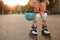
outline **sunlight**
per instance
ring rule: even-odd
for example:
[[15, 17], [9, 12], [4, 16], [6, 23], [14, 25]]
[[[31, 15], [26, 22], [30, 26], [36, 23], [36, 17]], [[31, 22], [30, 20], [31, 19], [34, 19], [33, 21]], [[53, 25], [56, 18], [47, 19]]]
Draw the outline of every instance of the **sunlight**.
[[3, 0], [4, 4], [6, 4], [10, 6], [14, 6], [18, 4], [23, 5], [21, 6], [25, 6], [28, 2], [30, 0]]

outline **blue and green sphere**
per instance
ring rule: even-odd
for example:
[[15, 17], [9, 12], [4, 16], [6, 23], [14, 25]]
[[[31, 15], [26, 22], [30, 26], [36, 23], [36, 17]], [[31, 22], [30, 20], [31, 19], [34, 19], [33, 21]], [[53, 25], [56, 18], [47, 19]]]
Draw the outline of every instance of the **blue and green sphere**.
[[24, 15], [25, 15], [25, 19], [29, 21], [31, 21], [35, 19], [36, 15], [36, 13], [34, 12], [25, 12]]

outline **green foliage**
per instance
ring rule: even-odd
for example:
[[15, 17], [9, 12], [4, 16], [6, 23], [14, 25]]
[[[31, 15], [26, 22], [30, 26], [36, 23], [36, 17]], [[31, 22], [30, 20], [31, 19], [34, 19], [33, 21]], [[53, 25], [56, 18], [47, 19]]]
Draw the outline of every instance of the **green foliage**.
[[23, 12], [29, 11], [32, 12], [34, 11], [34, 8], [29, 5], [29, 2], [25, 7], [24, 5]]

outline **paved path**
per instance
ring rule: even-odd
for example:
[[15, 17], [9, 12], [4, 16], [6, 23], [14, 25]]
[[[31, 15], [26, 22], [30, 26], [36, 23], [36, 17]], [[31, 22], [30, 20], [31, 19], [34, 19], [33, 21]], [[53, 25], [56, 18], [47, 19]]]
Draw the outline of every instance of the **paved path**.
[[[31, 28], [30, 26], [32, 22], [28, 21], [25, 19], [23, 14], [12, 14], [8, 15], [0, 15], [0, 40], [32, 40], [29, 36], [28, 34]], [[60, 15], [49, 15], [47, 19], [48, 28], [51, 33], [52, 36], [52, 40], [60, 40]], [[39, 21], [37, 23], [38, 29], [37, 27], [38, 33], [38, 40], [47, 40], [42, 38], [44, 37], [41, 36], [41, 26], [40, 28], [41, 19], [39, 15], [37, 15], [37, 19], [35, 20]]]

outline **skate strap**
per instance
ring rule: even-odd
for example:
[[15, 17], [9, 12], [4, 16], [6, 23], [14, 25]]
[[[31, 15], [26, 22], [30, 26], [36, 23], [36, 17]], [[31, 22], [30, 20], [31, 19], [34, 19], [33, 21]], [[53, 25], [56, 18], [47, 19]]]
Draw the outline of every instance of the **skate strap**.
[[33, 34], [37, 34], [37, 32], [33, 31], [32, 32]]
[[49, 34], [51, 32], [44, 30], [44, 33]]

